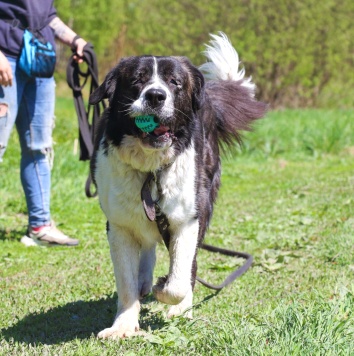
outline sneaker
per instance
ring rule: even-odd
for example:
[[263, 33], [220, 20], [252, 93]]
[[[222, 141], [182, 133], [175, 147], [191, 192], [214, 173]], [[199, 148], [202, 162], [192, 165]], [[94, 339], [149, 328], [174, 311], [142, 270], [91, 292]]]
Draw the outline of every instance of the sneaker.
[[39, 231], [34, 231], [33, 227], [29, 227], [26, 235], [21, 238], [22, 243], [27, 246], [75, 246], [79, 244], [79, 240], [71, 238], [67, 236], [58, 229], [56, 227], [53, 221], [51, 225], [42, 227]]

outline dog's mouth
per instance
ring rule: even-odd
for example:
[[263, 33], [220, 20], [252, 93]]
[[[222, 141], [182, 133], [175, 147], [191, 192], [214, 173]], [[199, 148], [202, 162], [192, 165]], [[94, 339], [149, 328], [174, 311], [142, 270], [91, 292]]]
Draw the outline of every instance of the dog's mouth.
[[141, 139], [144, 145], [147, 145], [156, 148], [164, 148], [171, 145], [175, 137], [173, 133], [170, 128], [170, 127], [162, 125], [159, 126], [159, 127], [154, 130], [150, 132], [141, 132]]
[[[159, 149], [164, 148], [171, 146], [173, 142], [176, 138], [170, 126], [162, 124], [160, 119], [154, 116], [154, 123], [148, 122], [140, 123], [138, 124], [136, 123], [139, 133], [138, 135], [144, 145], [145, 146], [149, 146], [153, 148]], [[144, 116], [144, 120], [149, 120], [149, 116]], [[153, 130], [149, 130], [150, 124], [153, 125]]]

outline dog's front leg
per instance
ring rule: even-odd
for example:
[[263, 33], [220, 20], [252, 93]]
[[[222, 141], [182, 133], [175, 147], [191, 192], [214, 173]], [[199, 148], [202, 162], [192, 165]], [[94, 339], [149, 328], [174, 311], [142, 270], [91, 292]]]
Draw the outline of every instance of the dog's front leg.
[[121, 338], [131, 336], [135, 334], [139, 331], [139, 325], [138, 320], [140, 308], [138, 284], [139, 258], [139, 245], [133, 237], [117, 226], [110, 224], [107, 231], [110, 248], [111, 258], [113, 263], [118, 297], [118, 308], [114, 323], [111, 328], [106, 328], [97, 335], [101, 338]]
[[192, 306], [192, 298], [193, 294], [192, 287], [192, 267], [197, 245], [199, 224], [197, 219], [194, 219], [182, 227], [172, 235], [169, 248], [170, 260], [170, 267], [168, 276], [164, 278], [160, 278], [157, 283], [153, 288], [154, 295], [158, 300], [167, 304], [176, 305], [169, 310], [169, 315], [181, 314], [185, 310]]

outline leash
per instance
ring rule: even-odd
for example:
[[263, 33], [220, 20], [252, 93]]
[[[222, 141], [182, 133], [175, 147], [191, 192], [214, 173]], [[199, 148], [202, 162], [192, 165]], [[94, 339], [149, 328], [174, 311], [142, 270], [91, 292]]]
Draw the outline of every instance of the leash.
[[[96, 56], [91, 43], [87, 43], [84, 48], [82, 57], [87, 66], [86, 71], [83, 71], [79, 64], [73, 59], [74, 53], [70, 58], [68, 63], [66, 72], [67, 82], [73, 93], [74, 103], [78, 119], [79, 129], [79, 133], [80, 155], [79, 160], [85, 161], [90, 159], [93, 153], [94, 145], [93, 145], [96, 127], [101, 114], [106, 107], [105, 102], [103, 101], [93, 106], [88, 104], [86, 106], [83, 98], [82, 91], [86, 84], [90, 82], [90, 87], [89, 91], [90, 95], [99, 85], [98, 78], [98, 68]], [[97, 191], [92, 191], [92, 180], [90, 172], [85, 184], [85, 192], [87, 197], [94, 197], [97, 195]]]
[[253, 262], [253, 256], [247, 253], [243, 252], [234, 251], [217, 247], [203, 243], [199, 248], [206, 250], [213, 253], [220, 253], [220, 254], [232, 257], [241, 258], [246, 259], [243, 265], [229, 274], [225, 280], [221, 284], [217, 285], [212, 284], [208, 282], [197, 276], [196, 278], [198, 282], [199, 282], [209, 289], [220, 290], [232, 283], [235, 279], [239, 277], [247, 271], [251, 266]]
[[[159, 205], [162, 195], [162, 189], [159, 178], [162, 171], [170, 166], [171, 164], [161, 168], [156, 172], [150, 172], [145, 181], [141, 190], [141, 198], [144, 210], [147, 217], [150, 221], [156, 221], [157, 226], [167, 249], [169, 249], [170, 239], [169, 224], [167, 216], [163, 213]], [[246, 259], [243, 265], [235, 270], [230, 274], [227, 277], [221, 284], [217, 285], [212, 284], [197, 276], [196, 280], [209, 289], [220, 290], [232, 283], [237, 278], [246, 272], [252, 264], [253, 260], [253, 256], [247, 253], [234, 251], [217, 247], [203, 243], [198, 247], [213, 253], [218, 253], [227, 256]], [[151, 195], [150, 182], [155, 181], [158, 193], [158, 198], [154, 201]]]

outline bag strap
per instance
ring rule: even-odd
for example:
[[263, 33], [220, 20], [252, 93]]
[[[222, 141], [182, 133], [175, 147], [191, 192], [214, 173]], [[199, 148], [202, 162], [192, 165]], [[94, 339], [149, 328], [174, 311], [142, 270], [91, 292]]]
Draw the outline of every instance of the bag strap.
[[[74, 53], [71, 57], [68, 64], [66, 73], [68, 86], [73, 90], [74, 103], [78, 118], [79, 130], [80, 155], [79, 159], [83, 161], [89, 160], [92, 157], [94, 146], [93, 144], [97, 125], [102, 112], [106, 107], [105, 101], [103, 101], [93, 106], [89, 105], [85, 106], [82, 92], [87, 83], [91, 80], [89, 93], [91, 94], [99, 85], [98, 78], [98, 68], [96, 56], [91, 43], [87, 43], [84, 48], [83, 53], [83, 59], [87, 66], [87, 71], [82, 71], [80, 66], [74, 59]], [[90, 173], [85, 184], [85, 192], [87, 197], [93, 197], [97, 195], [97, 191], [91, 192], [92, 181]]]

